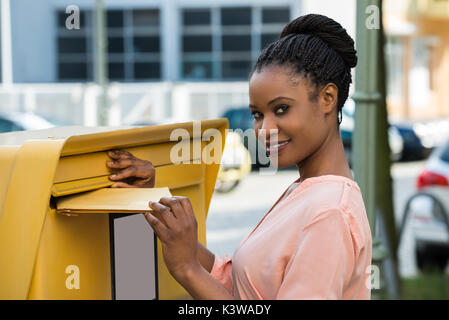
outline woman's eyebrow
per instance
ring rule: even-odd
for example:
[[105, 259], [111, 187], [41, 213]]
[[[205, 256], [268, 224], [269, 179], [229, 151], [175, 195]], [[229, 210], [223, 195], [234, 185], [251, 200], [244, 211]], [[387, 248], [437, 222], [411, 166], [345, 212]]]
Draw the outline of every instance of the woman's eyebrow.
[[271, 100], [268, 104], [269, 105], [273, 104], [274, 103], [279, 100], [283, 100], [282, 99], [294, 101], [295, 99], [290, 98], [281, 96], [277, 97]]
[[[268, 105], [270, 105], [274, 103], [279, 100], [285, 99], [286, 100], [295, 101], [295, 99], [287, 97], [286, 97], [281, 96], [277, 97], [273, 99], [269, 102], [268, 101]], [[257, 109], [257, 106], [253, 105], [254, 104], [249, 104], [249, 108], [252, 109]]]

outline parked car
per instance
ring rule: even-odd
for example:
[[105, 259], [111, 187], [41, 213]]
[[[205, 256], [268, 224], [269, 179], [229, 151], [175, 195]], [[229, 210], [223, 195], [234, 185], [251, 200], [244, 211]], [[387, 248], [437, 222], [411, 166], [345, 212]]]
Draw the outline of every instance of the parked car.
[[50, 128], [55, 126], [48, 121], [43, 118], [33, 114], [28, 113], [12, 112], [5, 113], [1, 111], [0, 116], [0, 133], [10, 132], [15, 131], [34, 130], [45, 129]]
[[245, 176], [251, 172], [251, 158], [249, 152], [242, 143], [240, 135], [234, 132], [228, 132], [219, 170], [215, 187], [215, 190], [222, 193], [229, 192], [238, 186], [238, 185]]
[[[422, 135], [419, 129], [423, 126], [417, 126], [413, 123], [395, 121], [389, 120], [389, 125], [388, 134], [391, 153], [391, 158], [393, 161], [412, 160], [422, 160], [429, 156], [433, 146], [425, 145], [422, 142]], [[347, 154], [350, 154], [352, 142], [352, 133], [354, 126], [354, 121], [355, 103], [353, 99], [349, 98], [346, 102], [342, 110], [343, 112], [343, 119], [340, 127], [343, 143], [347, 150]]]
[[411, 221], [412, 230], [416, 243], [416, 247], [415, 251], [418, 268], [422, 270], [427, 266], [443, 270], [446, 268], [449, 257], [449, 148], [449, 141], [444, 145], [435, 149], [431, 154], [425, 165], [425, 169], [421, 172], [416, 181], [417, 193], [409, 201], [409, 209], [410, 211], [408, 220]]
[[248, 107], [241, 107], [228, 110], [221, 116], [229, 120], [229, 129], [239, 133], [245, 147], [249, 152], [252, 163], [252, 168], [256, 169], [260, 167], [268, 167], [270, 164], [270, 160], [266, 153], [265, 148], [257, 139], [254, 132], [253, 123], [253, 117]]

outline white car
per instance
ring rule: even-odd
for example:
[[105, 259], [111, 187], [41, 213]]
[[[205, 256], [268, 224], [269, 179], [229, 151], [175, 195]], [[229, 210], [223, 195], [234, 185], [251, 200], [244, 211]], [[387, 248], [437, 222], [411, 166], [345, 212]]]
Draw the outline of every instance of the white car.
[[425, 164], [425, 168], [418, 177], [416, 181], [417, 193], [408, 201], [409, 211], [407, 220], [411, 222], [412, 230], [416, 243], [416, 257], [418, 268], [422, 270], [427, 266], [443, 270], [446, 268], [449, 256], [449, 142], [434, 150]]
[[33, 130], [47, 129], [48, 128], [54, 127], [54, 125], [41, 117], [34, 114], [27, 113], [13, 112], [0, 112], [0, 133], [10, 132], [14, 131]]

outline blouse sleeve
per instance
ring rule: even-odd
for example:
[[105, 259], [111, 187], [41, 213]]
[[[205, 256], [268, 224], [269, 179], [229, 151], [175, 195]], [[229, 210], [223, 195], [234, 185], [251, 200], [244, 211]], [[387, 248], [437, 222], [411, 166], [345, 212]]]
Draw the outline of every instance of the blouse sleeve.
[[342, 211], [338, 209], [330, 209], [314, 217], [303, 230], [303, 235], [295, 252], [288, 264], [279, 290], [276, 299], [341, 299], [345, 282], [349, 277], [352, 272], [354, 263], [354, 252], [352, 238], [349, 227], [346, 223]]
[[229, 293], [233, 294], [232, 289], [233, 291], [232, 280], [232, 259], [225, 254], [223, 257], [215, 256], [214, 264], [210, 272], [210, 274], [224, 286], [229, 292]]

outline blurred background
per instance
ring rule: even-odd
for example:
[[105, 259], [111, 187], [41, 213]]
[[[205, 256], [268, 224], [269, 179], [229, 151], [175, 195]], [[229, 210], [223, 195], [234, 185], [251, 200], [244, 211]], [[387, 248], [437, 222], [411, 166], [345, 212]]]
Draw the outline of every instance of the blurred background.
[[[302, 14], [317, 13], [326, 15], [341, 23], [356, 40], [356, 0], [129, 0], [125, 1], [113, 0], [1, 0], [1, 51], [0, 132], [39, 129], [65, 125], [100, 126], [137, 126], [228, 117], [231, 129], [252, 129], [252, 117], [248, 109], [248, 75], [260, 52], [266, 45], [276, 40], [286, 23]], [[393, 209], [391, 219], [378, 215], [376, 231], [393, 259], [382, 268], [380, 289], [373, 290], [379, 299], [445, 299], [449, 298], [449, 112], [449, 0], [383, 0], [382, 10], [386, 87], [386, 108], [388, 116], [388, 138]], [[207, 238], [209, 249], [220, 255], [227, 254], [231, 256], [235, 248], [298, 175], [297, 168], [282, 169], [275, 175], [259, 175], [259, 169], [267, 165], [267, 159], [257, 157], [257, 148], [240, 134], [229, 136], [207, 222]], [[356, 107], [353, 99], [348, 99], [344, 109], [341, 133], [348, 159], [352, 163], [352, 146]], [[75, 24], [79, 12], [79, 29]], [[394, 238], [395, 246], [387, 245]]]

